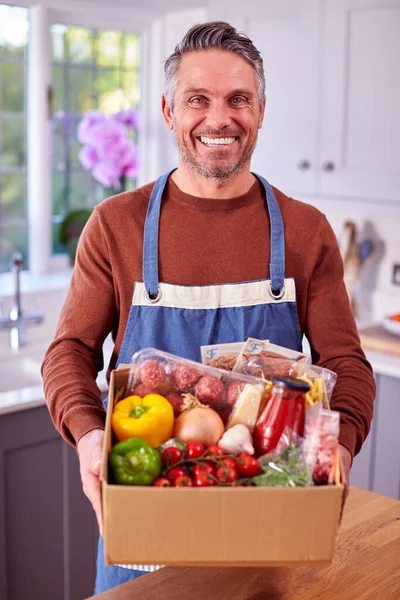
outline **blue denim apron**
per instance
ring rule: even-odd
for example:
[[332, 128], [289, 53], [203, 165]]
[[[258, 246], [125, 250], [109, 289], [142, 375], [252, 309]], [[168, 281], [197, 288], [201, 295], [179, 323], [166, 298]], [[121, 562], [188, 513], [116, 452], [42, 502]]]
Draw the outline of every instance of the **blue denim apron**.
[[[121, 349], [117, 363], [130, 363], [133, 354], [142, 348], [152, 347], [200, 362], [200, 346], [221, 343], [244, 341], [249, 337], [268, 339], [272, 342], [298, 351], [302, 351], [302, 335], [299, 324], [296, 304], [294, 279], [285, 279], [285, 245], [283, 219], [272, 189], [268, 182], [260, 176], [256, 176], [264, 186], [270, 222], [270, 279], [240, 283], [204, 286], [180, 286], [158, 281], [158, 244], [160, 211], [163, 191], [171, 171], [158, 179], [153, 189], [149, 203], [144, 230], [143, 265], [143, 282], [135, 282], [131, 309]], [[154, 568], [136, 566], [131, 569], [117, 566], [105, 567], [102, 541], [100, 538], [97, 567], [96, 594], [139, 576]]]

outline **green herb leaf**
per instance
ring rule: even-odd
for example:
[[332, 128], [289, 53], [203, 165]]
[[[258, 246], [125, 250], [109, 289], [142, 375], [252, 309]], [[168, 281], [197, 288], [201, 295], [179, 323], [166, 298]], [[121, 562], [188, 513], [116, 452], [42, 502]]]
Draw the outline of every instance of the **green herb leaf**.
[[272, 453], [264, 456], [259, 459], [262, 471], [261, 474], [253, 478], [252, 481], [255, 485], [260, 486], [304, 487], [311, 485], [311, 478], [306, 467], [300, 450], [299, 450], [292, 441], [280, 454]]

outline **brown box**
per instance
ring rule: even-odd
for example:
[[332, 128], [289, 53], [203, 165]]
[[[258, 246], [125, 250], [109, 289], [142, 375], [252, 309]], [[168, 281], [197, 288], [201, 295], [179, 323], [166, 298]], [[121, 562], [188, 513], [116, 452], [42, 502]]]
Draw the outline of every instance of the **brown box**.
[[105, 560], [107, 564], [142, 564], [208, 566], [312, 566], [329, 564], [333, 557], [344, 492], [344, 485], [301, 488], [162, 488], [113, 485], [108, 483], [108, 457], [112, 444], [111, 418], [114, 386], [126, 385], [129, 369], [123, 368], [113, 372], [111, 376], [103, 460], [101, 471]]

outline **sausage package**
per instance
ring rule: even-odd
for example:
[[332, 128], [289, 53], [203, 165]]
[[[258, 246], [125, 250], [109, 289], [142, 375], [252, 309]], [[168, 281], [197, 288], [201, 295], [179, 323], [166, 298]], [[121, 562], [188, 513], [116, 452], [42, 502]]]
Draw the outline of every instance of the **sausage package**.
[[268, 341], [259, 340], [254, 338], [248, 338], [244, 344], [233, 369], [235, 372], [239, 372], [267, 379], [275, 375], [293, 375], [294, 370], [297, 363], [307, 361], [307, 357], [305, 354], [273, 344]]
[[320, 401], [325, 408], [329, 408], [329, 402], [336, 382], [337, 376], [333, 371], [307, 363], [308, 356], [302, 353], [249, 337], [238, 357], [233, 370], [235, 372], [253, 376], [267, 382], [267, 390], [271, 388], [271, 377], [278, 375], [287, 375], [304, 380], [310, 385], [310, 390], [306, 396], [307, 407]]
[[265, 384], [257, 378], [240, 373], [234, 373], [178, 357], [172, 354], [150, 348], [146, 348], [134, 354], [126, 390], [123, 396], [134, 395], [142, 397], [151, 393], [158, 393], [165, 397], [173, 405], [175, 417], [179, 415], [185, 403], [193, 396], [202, 404], [212, 407], [221, 417], [226, 429], [238, 424], [242, 424], [253, 430], [262, 405], [266, 400]]

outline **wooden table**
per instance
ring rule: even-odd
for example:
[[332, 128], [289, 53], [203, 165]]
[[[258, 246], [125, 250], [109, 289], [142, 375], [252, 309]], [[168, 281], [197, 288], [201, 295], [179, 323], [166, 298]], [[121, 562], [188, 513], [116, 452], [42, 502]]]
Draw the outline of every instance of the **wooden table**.
[[317, 600], [400, 600], [400, 501], [356, 488], [351, 488], [346, 505], [338, 538], [336, 555], [331, 566], [323, 568], [187, 568], [167, 567], [92, 598], [102, 600]]

